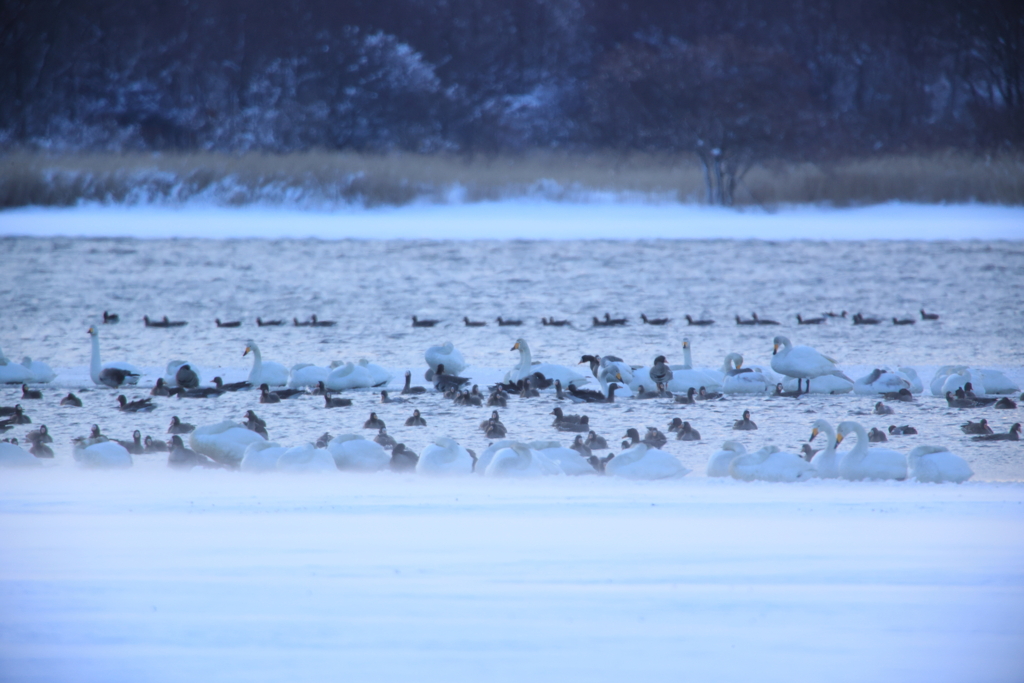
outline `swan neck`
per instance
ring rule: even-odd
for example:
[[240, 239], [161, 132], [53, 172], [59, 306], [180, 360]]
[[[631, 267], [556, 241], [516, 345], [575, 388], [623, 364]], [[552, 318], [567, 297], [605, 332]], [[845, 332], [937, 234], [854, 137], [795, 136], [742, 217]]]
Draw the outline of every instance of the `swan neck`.
[[256, 385], [259, 383], [259, 379], [261, 375], [262, 365], [262, 360], [260, 351], [258, 347], [250, 345], [250, 349], [253, 355], [253, 366], [248, 380], [251, 384]]
[[684, 365], [685, 369], [691, 369], [692, 367], [691, 351], [689, 345], [683, 347], [684, 361]]

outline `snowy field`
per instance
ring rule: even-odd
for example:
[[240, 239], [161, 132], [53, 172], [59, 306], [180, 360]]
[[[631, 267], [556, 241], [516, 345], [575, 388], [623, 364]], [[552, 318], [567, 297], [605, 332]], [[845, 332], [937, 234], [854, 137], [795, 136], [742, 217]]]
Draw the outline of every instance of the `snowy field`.
[[236, 209], [202, 208], [196, 204], [184, 209], [87, 207], [72, 209], [27, 209], [0, 213], [0, 235], [183, 238], [251, 238], [476, 239], [713, 239], [720, 238], [790, 240], [950, 239], [1017, 240], [1024, 238], [1024, 208], [981, 205], [934, 206], [895, 203], [854, 209], [833, 209], [821, 207], [793, 207], [770, 213], [759, 210], [739, 211], [668, 202], [660, 203], [623, 202], [595, 195], [589, 204], [555, 203], [531, 200], [449, 205], [416, 204], [410, 207], [322, 212], [300, 212], [274, 208]]
[[0, 570], [0, 661], [4, 681], [178, 681], [182, 680], [517, 681], [1021, 681], [1024, 661], [1024, 487], [1018, 484], [914, 485], [818, 482], [798, 487], [701, 479], [647, 483], [595, 478], [510, 482], [470, 479], [424, 481], [395, 475], [257, 476], [207, 472], [177, 474], [137, 469], [125, 472], [15, 472], [0, 478], [0, 529], [5, 559]]

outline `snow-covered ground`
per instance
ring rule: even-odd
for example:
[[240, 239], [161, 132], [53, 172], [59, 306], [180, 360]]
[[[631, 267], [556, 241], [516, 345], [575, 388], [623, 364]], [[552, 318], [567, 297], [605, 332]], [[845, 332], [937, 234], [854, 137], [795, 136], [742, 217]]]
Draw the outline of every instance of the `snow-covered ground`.
[[1024, 486], [1017, 484], [924, 485], [822, 482], [793, 486], [698, 479], [644, 484], [596, 477], [509, 482], [479, 479], [426, 480], [394, 475], [253, 476], [219, 472], [172, 473], [162, 466], [118, 472], [5, 472], [0, 481], [0, 670], [4, 681], [465, 681], [974, 681], [1020, 681], [1024, 666]]
[[850, 209], [815, 207], [790, 207], [771, 213], [759, 210], [740, 211], [671, 202], [657, 203], [626, 202], [597, 197], [590, 203], [561, 203], [530, 200], [452, 205], [418, 204], [402, 208], [352, 209], [318, 213], [265, 207], [236, 209], [190, 207], [185, 209], [84, 207], [69, 209], [28, 209], [0, 212], [0, 235], [54, 236], [88, 236], [262, 238], [294, 237], [389, 239], [417, 238], [438, 239], [707, 239], [722, 238], [783, 240], [800, 239], [928, 239], [1024, 239], [1024, 208], [986, 205], [917, 205], [897, 203]]

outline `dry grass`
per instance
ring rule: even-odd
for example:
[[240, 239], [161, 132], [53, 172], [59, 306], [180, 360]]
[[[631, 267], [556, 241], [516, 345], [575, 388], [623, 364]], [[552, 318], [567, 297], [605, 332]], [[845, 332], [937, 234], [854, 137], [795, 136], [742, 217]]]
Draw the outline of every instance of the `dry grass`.
[[[518, 156], [474, 157], [311, 152], [286, 155], [249, 154], [242, 156], [203, 153], [146, 155], [88, 154], [57, 156], [35, 153], [14, 153], [0, 157], [0, 209], [31, 205], [68, 206], [84, 202], [140, 204], [200, 201], [227, 206], [257, 203], [317, 206], [357, 203], [369, 206], [406, 204], [415, 201], [477, 201], [537, 195], [556, 200], [584, 199], [595, 192], [693, 202], [703, 200], [703, 174], [693, 156], [538, 153]], [[980, 158], [954, 153], [943, 155], [887, 157], [827, 164], [764, 164], [747, 173], [736, 193], [737, 204], [829, 203], [837, 206], [870, 204], [896, 200], [927, 203], [972, 201], [1000, 204], [1024, 204], [1024, 159], [1014, 157]]]

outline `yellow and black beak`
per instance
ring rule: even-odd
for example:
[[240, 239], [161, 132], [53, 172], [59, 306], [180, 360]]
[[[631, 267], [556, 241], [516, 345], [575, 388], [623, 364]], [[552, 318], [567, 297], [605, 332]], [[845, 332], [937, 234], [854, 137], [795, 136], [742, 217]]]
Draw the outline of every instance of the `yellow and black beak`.
[[815, 437], [819, 434], [819, 430], [815, 427], [812, 431], [811, 438], [807, 441], [813, 441]]
[[778, 350], [779, 345], [778, 344], [774, 344], [773, 347], [773, 355], [776, 355]]
[[842, 434], [837, 434], [836, 439], [836, 446], [839, 446], [843, 439], [844, 438]]
[[247, 355], [251, 350], [252, 349], [248, 346], [247, 345], [243, 353], [243, 357]]
[[519, 349], [519, 344], [517, 341], [512, 348], [511, 347], [510, 351], [514, 351]]

